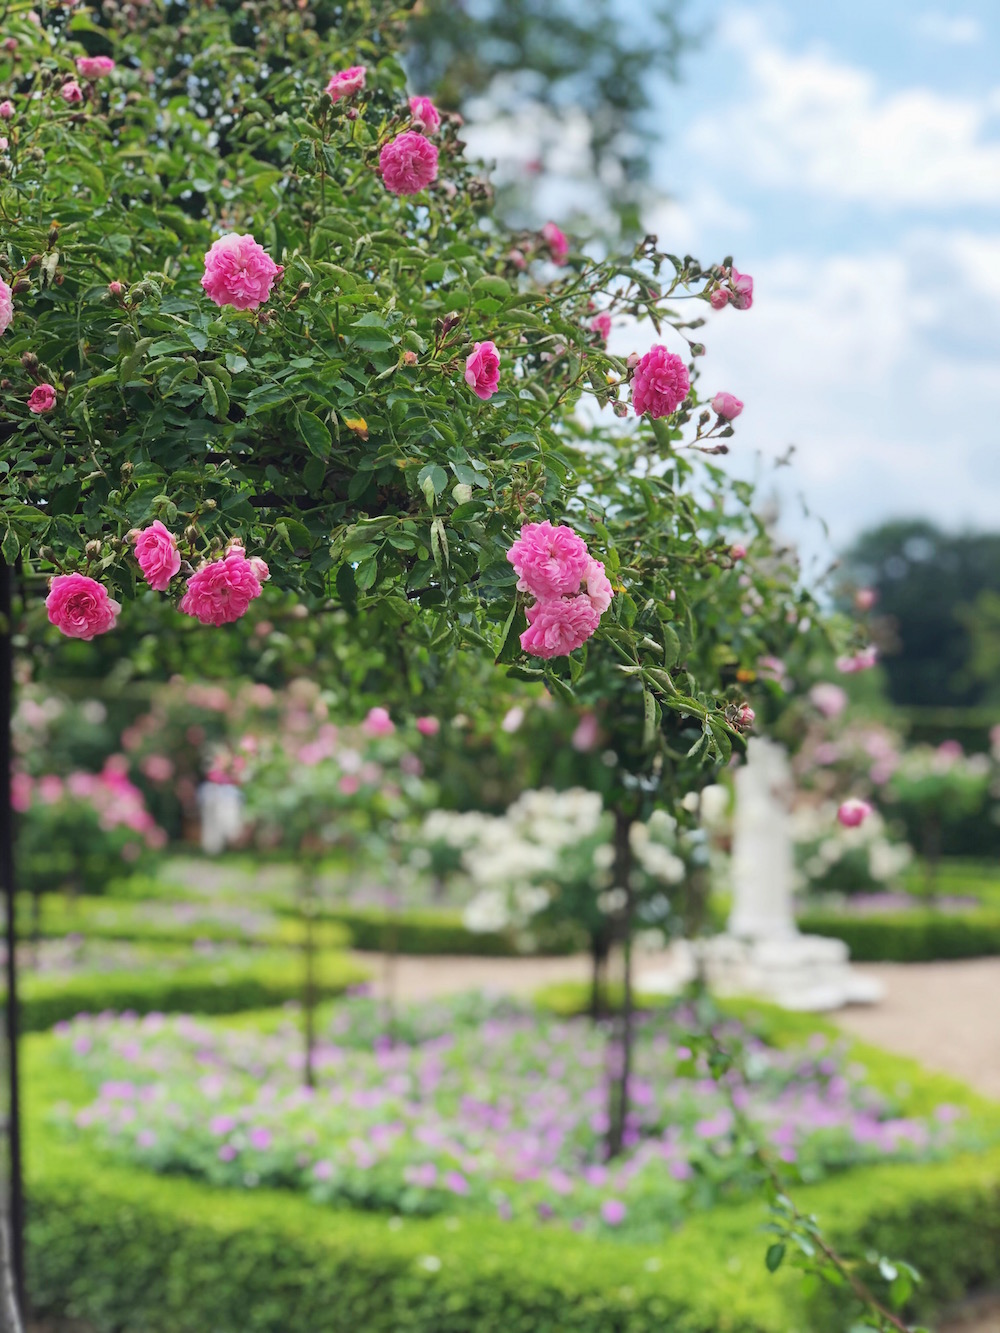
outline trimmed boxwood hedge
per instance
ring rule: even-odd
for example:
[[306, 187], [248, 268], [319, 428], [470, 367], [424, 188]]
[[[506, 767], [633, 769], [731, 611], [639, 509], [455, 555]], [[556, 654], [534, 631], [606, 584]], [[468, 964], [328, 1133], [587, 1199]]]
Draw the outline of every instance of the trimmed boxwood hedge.
[[[50, 1139], [43, 1113], [52, 1102], [84, 1095], [78, 1077], [53, 1058], [50, 1037], [26, 1041], [29, 1288], [36, 1313], [81, 1318], [98, 1333], [358, 1333], [728, 1333], [836, 1333], [846, 1326], [841, 1296], [822, 1287], [809, 1294], [792, 1271], [765, 1272], [762, 1206], [755, 1201], [698, 1214], [658, 1246], [576, 1236], [564, 1228], [521, 1225], [474, 1217], [402, 1220], [320, 1207], [299, 1196], [272, 1191], [231, 1191], [101, 1161], [90, 1149]], [[861, 1254], [868, 1245], [915, 1263], [925, 1276], [920, 1298], [923, 1309], [954, 1300], [970, 1288], [1000, 1283], [1000, 1148], [942, 1163], [866, 1168], [794, 1192], [800, 1206], [818, 1215], [827, 1235], [847, 1253]], [[1000, 1112], [949, 1078], [926, 1074], [910, 1061], [857, 1046], [878, 1084], [906, 1085], [906, 1102], [913, 1111], [947, 1100], [965, 1103], [988, 1125]], [[752, 1005], [772, 1036], [800, 1036], [818, 1025], [803, 1016], [786, 1016]]]
[[1000, 909], [982, 908], [953, 913], [946, 913], [924, 908], [911, 911], [858, 916], [815, 910], [806, 912], [799, 917], [798, 924], [802, 932], [839, 938], [847, 942], [854, 961], [917, 962], [1000, 955]]
[[[321, 919], [344, 926], [354, 948], [363, 951], [384, 951], [390, 949], [404, 955], [447, 955], [514, 956], [522, 953], [513, 937], [501, 932], [472, 932], [464, 925], [461, 914], [454, 911], [431, 909], [422, 910], [410, 909], [403, 912], [390, 914], [376, 908], [339, 906], [322, 908]], [[585, 947], [585, 939], [571, 928], [563, 932], [549, 931], [539, 938], [534, 952], [546, 955], [564, 955], [576, 952]]]
[[[195, 962], [179, 969], [157, 968], [154, 960], [144, 970], [78, 974], [69, 976], [22, 974], [19, 1011], [21, 1032], [38, 1032], [79, 1013], [131, 1010], [141, 1014], [152, 1012], [187, 1012], [217, 1016], [273, 1006], [301, 997], [303, 989], [303, 962], [294, 952], [256, 950], [237, 962]], [[340, 952], [317, 955], [317, 991], [321, 997], [333, 997], [368, 978], [367, 968]]]

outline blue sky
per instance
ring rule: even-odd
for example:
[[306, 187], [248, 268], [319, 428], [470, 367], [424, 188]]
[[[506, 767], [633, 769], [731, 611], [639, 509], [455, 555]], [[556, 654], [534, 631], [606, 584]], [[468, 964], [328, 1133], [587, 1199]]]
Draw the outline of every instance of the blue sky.
[[867, 523], [921, 513], [948, 525], [1000, 526], [1000, 101], [1000, 6], [983, 0], [924, 6], [917, 0], [841, 0], [834, 6], [806, 0], [690, 0], [689, 15], [706, 33], [702, 48], [688, 56], [681, 86], [664, 86], [658, 97], [656, 183], [672, 197], [648, 220], [666, 248], [688, 250], [707, 262], [730, 252], [756, 279], [754, 310], [745, 314], [724, 310], [705, 330], [704, 388], [727, 388], [746, 401], [731, 465], [750, 472], [752, 455], [774, 456], [796, 443], [796, 466], [784, 479], [786, 527], [818, 554], [819, 542], [790, 496], [797, 489], [829, 523], [834, 544], [843, 545]]

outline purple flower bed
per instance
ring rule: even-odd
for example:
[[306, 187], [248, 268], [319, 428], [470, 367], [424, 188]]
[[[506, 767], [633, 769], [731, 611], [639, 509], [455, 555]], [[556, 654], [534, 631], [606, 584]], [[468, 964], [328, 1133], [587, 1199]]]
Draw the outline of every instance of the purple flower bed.
[[[560, 1219], [579, 1229], [649, 1235], [689, 1211], [744, 1192], [754, 1181], [736, 1138], [727, 1098], [683, 1045], [689, 1013], [647, 1015], [639, 1025], [625, 1156], [605, 1162], [607, 1035], [583, 1020], [561, 1021], [482, 999], [415, 1007], [400, 1014], [390, 1043], [375, 1002], [359, 996], [340, 1003], [316, 1050], [317, 1089], [302, 1087], [302, 1039], [292, 1017], [276, 1032], [232, 1028], [187, 1017], [81, 1017], [59, 1028], [66, 1058], [91, 1082], [97, 1095], [86, 1107], [56, 1111], [64, 1131], [155, 1171], [184, 1173], [232, 1187], [281, 1186], [304, 1191], [318, 1201], [412, 1214], [483, 1211], [505, 1218]], [[799, 1050], [776, 1050], [733, 1023], [727, 1033], [745, 1046], [749, 1077], [733, 1093], [767, 1142], [806, 1179], [869, 1161], [926, 1159], [947, 1150], [955, 1141], [952, 1109], [942, 1107], [932, 1121], [904, 1117], [862, 1082], [841, 1048], [818, 1036]]]

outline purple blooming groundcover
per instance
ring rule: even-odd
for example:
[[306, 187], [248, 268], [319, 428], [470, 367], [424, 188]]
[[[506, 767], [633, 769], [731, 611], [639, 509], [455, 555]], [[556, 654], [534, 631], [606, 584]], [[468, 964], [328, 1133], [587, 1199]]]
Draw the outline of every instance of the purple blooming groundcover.
[[[735, 1134], [729, 1097], [684, 1045], [694, 1014], [684, 1006], [639, 1018], [624, 1155], [605, 1161], [610, 1047], [606, 1030], [583, 1019], [563, 1020], [482, 995], [409, 1007], [394, 1015], [389, 1037], [385, 1007], [360, 994], [337, 1003], [315, 1049], [316, 1088], [303, 1086], [303, 1042], [294, 1012], [269, 1031], [180, 1016], [82, 1015], [56, 1029], [59, 1051], [97, 1092], [83, 1108], [56, 1107], [53, 1113], [63, 1132], [137, 1165], [241, 1189], [269, 1186], [299, 1190], [321, 1203], [414, 1215], [470, 1213], [567, 1224], [577, 1229], [649, 1239], [693, 1210], [745, 1194], [756, 1182]], [[794, 1175], [809, 1182], [835, 1170], [877, 1161], [926, 1160], [955, 1150], [957, 1109], [943, 1105], [927, 1120], [906, 1116], [863, 1082], [864, 1070], [848, 1061], [846, 1046], [817, 1035], [797, 1049], [777, 1049], [729, 1019], [721, 1036], [742, 1046], [747, 1076], [731, 1088], [737, 1104]]]

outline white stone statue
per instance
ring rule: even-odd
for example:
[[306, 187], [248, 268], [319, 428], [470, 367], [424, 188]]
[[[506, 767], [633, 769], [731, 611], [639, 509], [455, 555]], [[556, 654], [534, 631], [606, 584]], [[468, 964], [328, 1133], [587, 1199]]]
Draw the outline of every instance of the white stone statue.
[[201, 849], [208, 855], [217, 855], [238, 839], [243, 829], [243, 794], [239, 787], [232, 784], [207, 781], [199, 786], [198, 795], [201, 825]]
[[732, 867], [733, 904], [725, 934], [674, 949], [669, 966], [656, 974], [638, 977], [638, 990], [669, 993], [680, 988], [700, 965], [708, 985], [721, 994], [760, 996], [789, 1009], [815, 1011], [834, 1009], [849, 1003], [872, 1003], [883, 996], [879, 982], [858, 974], [849, 965], [848, 947], [839, 939], [799, 934], [794, 917], [794, 865], [790, 818], [793, 790], [784, 749], [771, 740], [755, 737], [748, 742], [747, 762], [737, 770]]
[[734, 897], [727, 933], [741, 939], [784, 939], [798, 935], [793, 909], [794, 869], [789, 819], [793, 788], [785, 752], [781, 746], [763, 737], [752, 737], [748, 743], [747, 762], [737, 770], [735, 780], [736, 795], [732, 863]]

